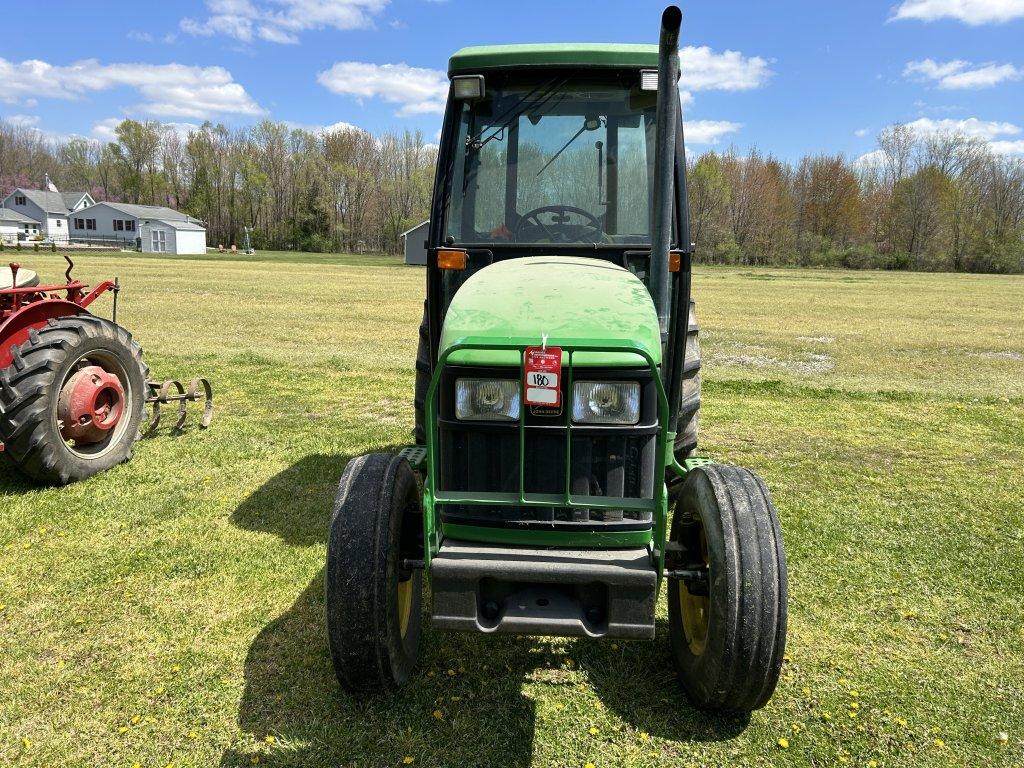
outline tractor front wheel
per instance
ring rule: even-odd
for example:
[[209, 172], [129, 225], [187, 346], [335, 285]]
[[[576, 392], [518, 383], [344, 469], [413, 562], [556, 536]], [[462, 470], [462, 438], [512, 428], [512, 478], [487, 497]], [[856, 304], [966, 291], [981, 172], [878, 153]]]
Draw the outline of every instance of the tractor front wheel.
[[86, 314], [51, 319], [43, 328], [31, 331], [27, 342], [13, 349], [13, 364], [0, 372], [0, 440], [5, 446], [4, 454], [27, 475], [44, 484], [63, 485], [84, 479], [130, 459], [144, 411], [147, 371], [140, 348], [125, 329], [105, 319]]
[[326, 620], [328, 640], [337, 678], [344, 687], [355, 694], [394, 690], [406, 683], [417, 660], [421, 628], [422, 571], [412, 567], [408, 561], [418, 557], [422, 530], [422, 515], [416, 479], [406, 458], [380, 453], [355, 457], [348, 464], [340, 482], [329, 530], [325, 583]]
[[748, 712], [766, 705], [776, 687], [783, 659], [787, 621], [787, 590], [786, 567], [779, 521], [766, 486], [755, 473], [738, 466], [704, 465], [688, 471], [679, 494], [672, 528], [670, 569], [677, 572], [669, 581], [668, 600], [672, 657], [681, 683], [691, 702], [700, 709], [730, 713]]

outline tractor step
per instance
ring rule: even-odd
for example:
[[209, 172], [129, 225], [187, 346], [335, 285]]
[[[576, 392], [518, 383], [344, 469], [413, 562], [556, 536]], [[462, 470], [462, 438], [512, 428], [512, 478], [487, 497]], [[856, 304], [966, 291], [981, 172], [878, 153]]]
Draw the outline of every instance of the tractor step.
[[427, 453], [426, 447], [421, 445], [405, 446], [399, 451], [399, 455], [407, 460], [414, 471], [422, 471], [425, 469]]
[[654, 638], [657, 574], [647, 548], [608, 550], [563, 550], [497, 546], [446, 540], [430, 563], [434, 626], [446, 629], [533, 635], [632, 638]]

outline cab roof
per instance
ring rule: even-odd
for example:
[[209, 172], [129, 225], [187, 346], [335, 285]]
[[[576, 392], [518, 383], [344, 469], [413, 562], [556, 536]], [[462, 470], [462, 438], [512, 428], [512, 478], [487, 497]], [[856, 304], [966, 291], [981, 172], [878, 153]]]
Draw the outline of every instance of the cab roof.
[[658, 45], [635, 44], [578, 43], [574, 44], [530, 44], [475, 46], [463, 48], [450, 57], [448, 71], [449, 76], [460, 73], [473, 72], [496, 68], [557, 66], [631, 68], [658, 68]]

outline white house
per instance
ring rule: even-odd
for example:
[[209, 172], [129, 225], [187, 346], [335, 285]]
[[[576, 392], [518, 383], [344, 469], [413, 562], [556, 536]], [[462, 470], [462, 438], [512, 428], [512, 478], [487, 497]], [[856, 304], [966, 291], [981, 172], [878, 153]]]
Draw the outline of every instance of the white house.
[[111, 202], [100, 202], [75, 211], [70, 219], [72, 239], [91, 240], [120, 240], [141, 247], [142, 251], [181, 254], [206, 253], [206, 232], [204, 223], [170, 207]]
[[33, 219], [21, 212], [11, 209], [0, 207], [0, 242], [6, 245], [14, 245], [20, 240], [27, 240], [39, 235], [40, 222]]
[[19, 212], [39, 223], [41, 233], [53, 240], [67, 240], [69, 236], [69, 214], [95, 203], [94, 199], [86, 192], [63, 193], [47, 190], [15, 188], [3, 201], [0, 206]]

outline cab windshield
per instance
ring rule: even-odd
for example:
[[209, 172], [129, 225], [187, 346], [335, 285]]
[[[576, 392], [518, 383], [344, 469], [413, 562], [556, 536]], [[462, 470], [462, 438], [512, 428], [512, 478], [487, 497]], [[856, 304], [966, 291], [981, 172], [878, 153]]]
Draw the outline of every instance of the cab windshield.
[[446, 242], [463, 245], [537, 244], [643, 246], [651, 243], [650, 205], [654, 158], [655, 92], [640, 90], [638, 73], [632, 82], [608, 75], [601, 79], [557, 78], [487, 82], [485, 98], [462, 102], [445, 213]]

